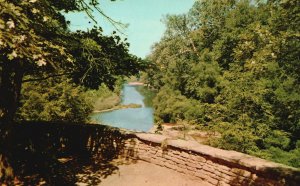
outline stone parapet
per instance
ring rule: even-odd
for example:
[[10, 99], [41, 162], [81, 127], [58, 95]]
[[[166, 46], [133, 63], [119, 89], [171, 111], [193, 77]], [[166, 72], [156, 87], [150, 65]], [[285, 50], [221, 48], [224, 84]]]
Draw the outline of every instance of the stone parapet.
[[298, 169], [265, 160], [238, 152], [219, 149], [191, 141], [179, 140], [173, 140], [161, 135], [144, 133], [136, 133], [126, 140], [125, 141], [125, 147], [121, 153], [123, 157], [143, 160], [152, 163], [169, 168], [182, 173], [200, 178], [213, 185], [277, 185], [300, 185], [300, 170]]
[[[292, 186], [300, 185], [300, 170], [280, 164], [272, 162], [234, 151], [230, 151], [219, 149], [204, 145], [191, 141], [169, 139], [161, 135], [145, 133], [137, 133], [133, 131], [123, 130], [116, 128], [103, 125], [95, 125], [76, 123], [22, 122], [13, 125], [10, 141], [0, 140], [0, 182], [6, 181], [8, 184], [16, 176], [22, 177], [24, 171], [28, 170], [32, 173], [32, 167], [36, 170], [36, 175], [40, 172], [47, 172], [47, 178], [49, 182], [53, 183], [57, 180], [60, 184], [62, 180], [69, 181], [73, 174], [69, 171], [63, 172], [58, 168], [54, 170], [51, 164], [45, 169], [45, 160], [58, 163], [55, 157], [60, 157], [63, 155], [86, 158], [91, 157], [97, 157], [98, 160], [109, 161], [117, 157], [125, 158], [130, 161], [137, 159], [145, 161], [172, 169], [180, 173], [200, 178], [213, 185], [270, 185], [279, 186], [283, 185]], [[71, 174], [65, 178], [65, 173]], [[34, 167], [32, 165], [39, 165], [39, 167]]]

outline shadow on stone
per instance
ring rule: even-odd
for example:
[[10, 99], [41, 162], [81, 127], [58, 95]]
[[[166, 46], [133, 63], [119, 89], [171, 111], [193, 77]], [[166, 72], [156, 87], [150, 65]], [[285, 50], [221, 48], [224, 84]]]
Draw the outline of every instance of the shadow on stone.
[[0, 154], [0, 182], [10, 185], [20, 184], [27, 185], [73, 185], [78, 182], [88, 185], [94, 185], [99, 183], [109, 175], [116, 173], [119, 168], [110, 161], [118, 157], [119, 152], [123, 149], [124, 144], [123, 140], [126, 139], [126, 135], [122, 134], [118, 129], [100, 125], [81, 124], [71, 123], [37, 122], [23, 122], [21, 123], [14, 123], [9, 131], [9, 135], [3, 135], [8, 132], [1, 129]]

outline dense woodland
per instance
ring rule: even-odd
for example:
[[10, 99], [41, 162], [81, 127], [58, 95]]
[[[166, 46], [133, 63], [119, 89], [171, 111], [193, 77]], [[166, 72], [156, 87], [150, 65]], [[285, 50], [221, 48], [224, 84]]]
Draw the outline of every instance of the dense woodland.
[[165, 16], [164, 21], [167, 29], [162, 39], [153, 46], [152, 54], [146, 59], [154, 64], [148, 71], [146, 77], [150, 85], [159, 91], [154, 101], [155, 117], [157, 122], [173, 122], [185, 120], [191, 124], [196, 124], [202, 129], [218, 132], [222, 135], [220, 139], [210, 141], [210, 144], [225, 149], [235, 150], [297, 167], [300, 167], [300, 48], [300, 26], [300, 0], [271, 0], [261, 1], [239, 0], [202, 0], [196, 2], [187, 14]]

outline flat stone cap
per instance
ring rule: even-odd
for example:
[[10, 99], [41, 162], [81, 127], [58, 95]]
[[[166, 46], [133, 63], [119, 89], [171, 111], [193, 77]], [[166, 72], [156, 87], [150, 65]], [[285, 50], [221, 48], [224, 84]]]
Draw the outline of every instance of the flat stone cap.
[[137, 133], [135, 134], [137, 138], [141, 140], [146, 141], [157, 143], [161, 143], [167, 139], [167, 137], [163, 136], [164, 135], [145, 133]]

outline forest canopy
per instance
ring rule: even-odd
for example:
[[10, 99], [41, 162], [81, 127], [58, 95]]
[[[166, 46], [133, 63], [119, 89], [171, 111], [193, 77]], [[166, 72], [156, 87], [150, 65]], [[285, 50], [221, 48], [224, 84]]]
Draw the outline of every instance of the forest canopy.
[[196, 2], [187, 14], [165, 16], [164, 21], [167, 29], [162, 39], [153, 46], [152, 53], [146, 58], [154, 64], [147, 72], [147, 82], [159, 92], [154, 101], [155, 117], [157, 122], [173, 122], [185, 120], [191, 123], [195, 123], [201, 127], [221, 133], [221, 138], [210, 142], [211, 145], [226, 149], [235, 150], [280, 162], [300, 168], [300, 60], [300, 41], [300, 11], [299, 0], [275, 0], [261, 1], [239, 0], [202, 0]]

